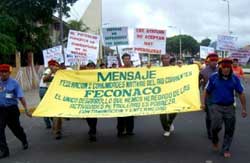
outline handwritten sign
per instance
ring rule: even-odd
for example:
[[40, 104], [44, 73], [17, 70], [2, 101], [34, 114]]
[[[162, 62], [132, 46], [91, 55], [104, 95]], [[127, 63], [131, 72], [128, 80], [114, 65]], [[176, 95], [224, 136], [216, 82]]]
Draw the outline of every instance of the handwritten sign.
[[140, 53], [159, 54], [164, 54], [166, 50], [166, 32], [165, 30], [151, 29], [140, 28], [136, 28], [134, 32], [134, 43], [135, 51], [139, 52]]
[[48, 67], [48, 61], [52, 60], [52, 59], [57, 61], [59, 63], [63, 63], [64, 61], [64, 59], [62, 53], [62, 46], [60, 45], [52, 48], [46, 49], [41, 52], [43, 52], [44, 64], [45, 67]]
[[69, 31], [67, 47], [67, 51], [66, 55], [65, 55], [67, 59], [65, 64], [68, 65], [72, 64], [79, 63], [82, 65], [86, 65], [89, 61], [96, 63], [97, 61], [98, 54], [99, 50], [99, 43], [100, 37], [97, 35], [91, 34], [73, 30], [71, 30]]

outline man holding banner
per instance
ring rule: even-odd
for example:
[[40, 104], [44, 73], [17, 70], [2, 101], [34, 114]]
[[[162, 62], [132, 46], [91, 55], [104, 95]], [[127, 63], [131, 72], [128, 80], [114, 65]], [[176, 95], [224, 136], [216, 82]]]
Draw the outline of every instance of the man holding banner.
[[[97, 118], [86, 118], [86, 120], [88, 124], [89, 128], [89, 133], [88, 131], [89, 136], [89, 140], [92, 142], [95, 142], [96, 140], [96, 130], [97, 122]], [[93, 62], [89, 62], [87, 65], [87, 69], [92, 70], [90, 69], [95, 69], [96, 67], [96, 66]]]
[[[175, 113], [171, 114], [162, 114], [160, 115], [160, 119], [162, 126], [164, 130], [165, 131], [163, 135], [166, 136], [170, 136], [170, 132], [174, 131], [174, 127], [173, 124], [172, 124], [177, 114]], [[167, 54], [161, 56], [162, 65], [163, 67], [170, 66], [170, 60], [171, 60], [169, 55]]]
[[[48, 85], [46, 86], [49, 86], [53, 79], [56, 73], [60, 68], [60, 66], [58, 62], [52, 59], [52, 60], [49, 61], [48, 64], [50, 71], [51, 72], [47, 74], [43, 77], [42, 81]], [[53, 118], [53, 132], [55, 135], [55, 139], [61, 139], [61, 134], [62, 122], [62, 118], [58, 117], [54, 117], [56, 118]]]
[[[39, 93], [40, 99], [41, 101], [44, 96], [48, 88], [48, 82], [44, 82], [44, 77], [51, 73], [51, 69], [50, 68], [46, 68], [43, 73], [40, 81], [39, 88]], [[43, 118], [47, 129], [51, 129], [52, 125], [51, 126], [52, 122], [52, 118], [46, 117]]]
[[[117, 126], [118, 132], [117, 136], [120, 137], [127, 135], [130, 136], [134, 135], [133, 131], [134, 127], [134, 117], [132, 116], [128, 116], [130, 117], [118, 117], [118, 121]], [[132, 67], [131, 62], [132, 64], [131, 60], [131, 56], [129, 55], [130, 54], [124, 53], [122, 57], [122, 58], [124, 65], [122, 68], [130, 68]], [[126, 133], [124, 133], [125, 131], [126, 129]]]

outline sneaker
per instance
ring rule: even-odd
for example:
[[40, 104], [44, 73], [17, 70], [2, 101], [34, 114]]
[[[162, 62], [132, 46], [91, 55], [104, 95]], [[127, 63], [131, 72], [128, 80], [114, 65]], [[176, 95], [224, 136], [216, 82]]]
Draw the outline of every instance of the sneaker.
[[173, 132], [174, 130], [175, 129], [173, 124], [171, 124], [170, 128], [170, 132]]
[[170, 131], [165, 131], [163, 135], [166, 137], [169, 137], [170, 135]]
[[228, 152], [224, 152], [223, 156], [224, 154], [224, 158], [230, 158], [231, 157], [231, 153], [227, 151]]

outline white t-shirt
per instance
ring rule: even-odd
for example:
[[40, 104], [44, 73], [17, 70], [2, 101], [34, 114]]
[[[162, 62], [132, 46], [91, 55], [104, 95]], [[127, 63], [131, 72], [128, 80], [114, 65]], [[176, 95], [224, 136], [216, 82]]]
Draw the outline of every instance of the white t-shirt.
[[44, 87], [48, 88], [49, 84], [48, 82], [44, 82], [43, 79], [45, 76], [51, 73], [51, 71], [48, 67], [43, 73], [42, 77], [40, 81], [39, 87]]

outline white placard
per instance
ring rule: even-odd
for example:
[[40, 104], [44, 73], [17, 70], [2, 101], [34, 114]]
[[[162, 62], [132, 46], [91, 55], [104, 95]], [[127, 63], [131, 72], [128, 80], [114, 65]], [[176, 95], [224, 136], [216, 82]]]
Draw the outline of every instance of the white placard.
[[237, 37], [233, 36], [222, 35], [218, 35], [217, 40], [217, 45], [216, 49], [222, 51], [233, 51], [237, 49], [236, 45]]
[[69, 31], [67, 47], [67, 51], [65, 55], [65, 60], [66, 60], [65, 64], [68, 65], [76, 64], [85, 65], [90, 61], [95, 63], [96, 65], [99, 49], [99, 43], [100, 37], [97, 35], [87, 33], [73, 30], [71, 30]]
[[202, 46], [200, 46], [200, 58], [205, 59], [206, 59], [207, 55], [210, 53], [214, 52], [214, 48], [210, 47]]
[[41, 52], [43, 52], [44, 64], [45, 67], [48, 67], [48, 61], [52, 60], [52, 59], [57, 61], [59, 63], [63, 63], [64, 61], [64, 59], [62, 53], [62, 46], [60, 45], [52, 48], [46, 49], [45, 49]]
[[134, 50], [140, 53], [157, 54], [165, 54], [166, 48], [166, 32], [165, 30], [151, 29], [140, 28], [136, 28], [134, 31], [134, 45], [135, 49]]
[[118, 66], [119, 65], [117, 56], [107, 56], [107, 67], [112, 67], [113, 62], [114, 63]]
[[231, 59], [237, 58], [238, 59], [240, 64], [245, 65], [246, 65], [250, 58], [250, 51], [234, 51], [230, 53], [230, 58], [233, 58]]
[[112, 46], [127, 45], [129, 44], [128, 39], [128, 27], [112, 27], [110, 28], [103, 28], [102, 30], [103, 34], [103, 38], [105, 45], [106, 46], [110, 47]]
[[134, 48], [126, 48], [122, 49], [122, 51], [120, 55], [121, 64], [124, 65], [122, 59], [123, 54], [127, 53], [128, 54], [130, 55], [131, 59], [132, 63], [133, 61], [133, 66], [136, 67], [141, 66], [141, 62], [140, 60], [139, 53], [134, 50]]

